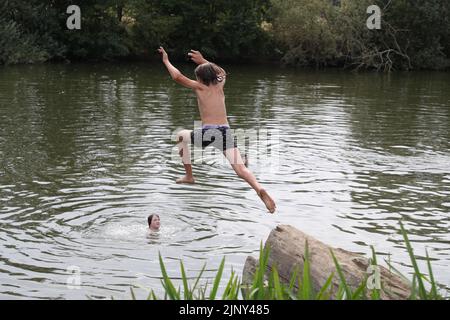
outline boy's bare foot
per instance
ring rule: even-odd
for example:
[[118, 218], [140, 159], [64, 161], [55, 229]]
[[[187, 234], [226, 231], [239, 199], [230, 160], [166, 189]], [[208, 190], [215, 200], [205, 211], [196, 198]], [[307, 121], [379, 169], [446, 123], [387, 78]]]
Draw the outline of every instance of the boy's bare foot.
[[192, 177], [188, 177], [184, 176], [184, 177], [177, 179], [176, 182], [178, 184], [194, 184], [195, 182], [195, 181]]
[[269, 195], [265, 189], [261, 189], [258, 195], [262, 200], [266, 206], [270, 213], [274, 213], [276, 208], [275, 202], [274, 201]]

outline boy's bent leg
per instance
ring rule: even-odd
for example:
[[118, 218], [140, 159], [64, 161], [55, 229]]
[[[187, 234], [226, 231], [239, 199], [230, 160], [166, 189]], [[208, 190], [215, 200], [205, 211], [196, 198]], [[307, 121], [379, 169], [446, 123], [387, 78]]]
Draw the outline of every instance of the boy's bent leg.
[[177, 135], [177, 145], [179, 150], [179, 154], [182, 159], [183, 164], [186, 172], [185, 176], [176, 180], [176, 183], [194, 183], [194, 179], [192, 171], [191, 157], [190, 152], [189, 145], [191, 141], [191, 130], [181, 130]]
[[258, 182], [256, 178], [250, 170], [246, 167], [238, 149], [236, 148], [232, 148], [224, 151], [224, 154], [230, 163], [236, 173], [239, 177], [243, 179], [255, 190], [266, 206], [270, 213], [274, 213], [276, 206], [274, 201], [267, 192]]

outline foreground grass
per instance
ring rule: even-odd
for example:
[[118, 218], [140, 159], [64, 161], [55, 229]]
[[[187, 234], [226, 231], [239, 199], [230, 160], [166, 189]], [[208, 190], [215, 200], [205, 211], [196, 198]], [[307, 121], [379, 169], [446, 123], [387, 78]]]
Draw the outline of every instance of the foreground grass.
[[[253, 281], [249, 284], [243, 284], [238, 276], [232, 271], [221, 296], [218, 296], [218, 289], [221, 283], [225, 262], [225, 256], [222, 260], [212, 284], [198, 285], [207, 265], [203, 266], [192, 286], [188, 281], [183, 263], [180, 260], [182, 287], [175, 288], [172, 280], [168, 275], [161, 254], [159, 259], [162, 276], [161, 282], [165, 293], [163, 299], [180, 300], [213, 300], [218, 299], [227, 300], [327, 300], [332, 298], [331, 286], [333, 278], [338, 276], [339, 288], [333, 298], [339, 300], [381, 300], [381, 289], [367, 289], [367, 276], [357, 288], [352, 290], [345, 279], [342, 269], [332, 250], [331, 252], [337, 272], [332, 273], [317, 293], [313, 288], [310, 272], [310, 261], [308, 249], [306, 245], [304, 266], [302, 272], [297, 268], [293, 271], [289, 284], [281, 283], [278, 272], [276, 267], [272, 267], [268, 277], [264, 275], [268, 265], [270, 250], [263, 248], [261, 243], [259, 259], [259, 263], [254, 274]], [[438, 286], [434, 278], [428, 252], [426, 254], [428, 276], [420, 271], [411, 245], [402, 223], [400, 222], [401, 230], [414, 272], [410, 281], [389, 264], [391, 268], [410, 284], [411, 290], [410, 300], [436, 300], [445, 298], [438, 291]], [[371, 265], [377, 265], [377, 257], [372, 246], [372, 252]], [[146, 299], [159, 300], [155, 293], [152, 289]], [[132, 288], [131, 288], [132, 299], [137, 299]]]

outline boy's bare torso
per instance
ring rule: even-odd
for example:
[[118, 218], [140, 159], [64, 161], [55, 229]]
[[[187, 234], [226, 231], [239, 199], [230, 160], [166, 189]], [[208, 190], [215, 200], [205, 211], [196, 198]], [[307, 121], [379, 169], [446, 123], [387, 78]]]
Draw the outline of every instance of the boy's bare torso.
[[225, 102], [225, 97], [223, 89], [224, 86], [224, 82], [221, 82], [215, 85], [211, 85], [201, 90], [199, 89], [195, 90], [197, 97], [198, 105], [201, 119], [203, 125], [221, 125], [228, 124]]

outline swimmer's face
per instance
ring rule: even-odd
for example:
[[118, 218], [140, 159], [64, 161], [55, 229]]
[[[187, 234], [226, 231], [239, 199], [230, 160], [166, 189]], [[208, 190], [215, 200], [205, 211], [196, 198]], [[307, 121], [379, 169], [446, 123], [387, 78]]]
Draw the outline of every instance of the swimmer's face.
[[152, 219], [150, 226], [150, 229], [154, 230], [158, 230], [160, 227], [160, 220], [159, 216], [155, 215]]

